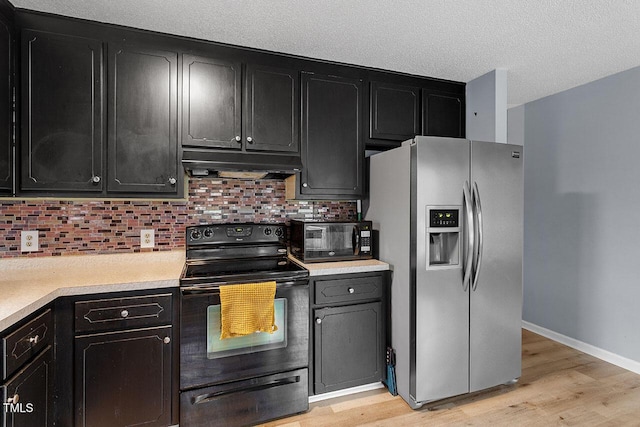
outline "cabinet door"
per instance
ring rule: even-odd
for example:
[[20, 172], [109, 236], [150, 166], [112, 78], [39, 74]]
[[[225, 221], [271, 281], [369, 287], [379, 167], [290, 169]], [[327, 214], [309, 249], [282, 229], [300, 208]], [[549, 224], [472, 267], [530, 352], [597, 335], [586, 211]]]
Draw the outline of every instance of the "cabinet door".
[[179, 194], [183, 174], [178, 156], [177, 113], [178, 56], [176, 52], [172, 52], [118, 45], [109, 45], [109, 118], [108, 165], [109, 179], [107, 189], [111, 192], [160, 193]]
[[201, 146], [218, 148], [241, 149], [242, 145], [241, 134], [241, 84], [242, 68], [241, 63], [197, 56], [183, 55], [183, 124], [182, 145]]
[[135, 425], [154, 426], [168, 426], [171, 420], [171, 327], [161, 327], [75, 337], [75, 386], [76, 426], [89, 427], [114, 427]]
[[362, 196], [364, 149], [361, 135], [362, 87], [362, 80], [315, 74], [303, 74], [302, 81], [303, 90], [302, 101], [302, 148], [303, 168], [299, 190], [301, 195], [342, 198]]
[[0, 14], [0, 192], [10, 192], [13, 188], [12, 172], [13, 158], [12, 154], [13, 140], [12, 108], [13, 104], [13, 66], [14, 62], [13, 41], [13, 26], [4, 16]]
[[21, 159], [21, 179], [20, 188], [24, 190], [102, 191], [103, 109], [102, 101], [103, 59], [102, 43], [97, 40], [26, 30], [22, 33], [22, 84], [23, 90]]
[[2, 411], [3, 427], [48, 427], [52, 425], [52, 395], [53, 351], [50, 346], [5, 384], [2, 388], [2, 402], [16, 401], [14, 404], [4, 406]]
[[314, 310], [314, 394], [322, 393], [380, 381], [382, 377], [382, 356], [384, 351], [382, 333], [382, 310], [380, 302], [364, 304], [324, 308]]
[[397, 141], [404, 141], [420, 134], [420, 88], [377, 82], [371, 82], [370, 93], [370, 138]]
[[465, 137], [465, 113], [464, 98], [460, 95], [444, 92], [423, 89], [422, 94], [423, 98], [423, 121], [422, 125], [423, 135], [431, 136], [454, 137]]
[[246, 69], [245, 82], [245, 97], [244, 130], [243, 135], [247, 151], [255, 151], [298, 152], [299, 146], [299, 136], [298, 132], [299, 122], [299, 79], [297, 71], [249, 65]]

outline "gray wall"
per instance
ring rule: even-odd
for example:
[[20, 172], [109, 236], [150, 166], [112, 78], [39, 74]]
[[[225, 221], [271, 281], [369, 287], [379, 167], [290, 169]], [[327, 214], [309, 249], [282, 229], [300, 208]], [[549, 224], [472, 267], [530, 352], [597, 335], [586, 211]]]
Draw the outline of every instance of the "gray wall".
[[526, 104], [524, 121], [525, 171], [524, 291], [524, 320], [630, 359], [640, 362], [640, 198], [640, 66], [588, 84]]
[[503, 143], [507, 143], [507, 69], [496, 69], [471, 81], [467, 82], [466, 87], [466, 138], [472, 140], [491, 141]]

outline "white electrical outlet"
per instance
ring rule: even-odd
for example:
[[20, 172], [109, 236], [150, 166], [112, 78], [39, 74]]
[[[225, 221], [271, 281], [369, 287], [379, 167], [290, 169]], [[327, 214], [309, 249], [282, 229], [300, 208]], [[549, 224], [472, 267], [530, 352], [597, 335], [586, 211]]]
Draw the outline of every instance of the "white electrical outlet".
[[153, 248], [155, 244], [155, 234], [154, 229], [143, 229], [140, 233], [140, 247], [143, 248]]
[[21, 231], [21, 252], [34, 252], [39, 250], [38, 230], [33, 230], [31, 231]]

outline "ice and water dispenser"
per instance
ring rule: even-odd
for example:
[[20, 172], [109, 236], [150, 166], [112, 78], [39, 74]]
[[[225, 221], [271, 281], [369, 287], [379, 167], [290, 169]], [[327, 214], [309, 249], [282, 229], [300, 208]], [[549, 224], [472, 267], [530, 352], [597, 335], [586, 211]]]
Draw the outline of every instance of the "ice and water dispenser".
[[427, 213], [428, 222], [426, 231], [428, 244], [427, 252], [427, 268], [458, 268], [461, 256], [460, 252], [461, 226], [460, 228], [461, 212], [461, 206], [435, 206], [431, 207], [427, 206]]

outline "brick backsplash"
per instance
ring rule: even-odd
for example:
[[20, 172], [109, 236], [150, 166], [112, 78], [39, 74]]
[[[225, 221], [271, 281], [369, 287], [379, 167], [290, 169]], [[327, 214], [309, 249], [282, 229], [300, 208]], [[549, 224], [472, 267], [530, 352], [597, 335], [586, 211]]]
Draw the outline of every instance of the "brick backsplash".
[[[356, 216], [356, 202], [306, 202], [285, 200], [285, 185], [283, 180], [230, 180], [197, 178], [188, 180], [188, 200], [166, 201], [131, 200], [60, 200], [40, 199], [18, 200], [6, 199], [0, 200], [0, 258], [23, 256], [54, 256], [78, 254], [99, 254], [184, 249], [185, 226], [210, 223], [253, 222], [285, 223], [290, 218], [312, 217], [330, 220], [353, 220]], [[40, 251], [31, 253], [20, 253], [20, 231], [38, 229]], [[140, 229], [155, 228], [155, 249], [140, 249]]]

